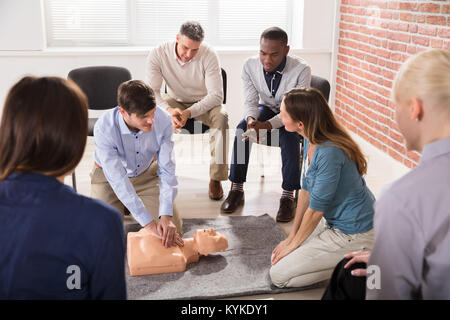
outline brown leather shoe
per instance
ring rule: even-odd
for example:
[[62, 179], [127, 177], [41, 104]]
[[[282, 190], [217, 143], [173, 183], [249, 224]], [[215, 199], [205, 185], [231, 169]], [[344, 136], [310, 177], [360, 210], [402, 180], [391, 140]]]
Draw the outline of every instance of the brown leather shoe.
[[210, 199], [215, 200], [219, 200], [223, 198], [223, 190], [220, 181], [212, 180], [211, 178], [209, 186], [209, 195]]
[[245, 200], [244, 199], [244, 192], [242, 191], [234, 190], [230, 190], [228, 196], [221, 206], [221, 211], [225, 213], [233, 213], [238, 207], [243, 205]]
[[280, 200], [280, 205], [279, 210], [277, 214], [276, 221], [279, 222], [289, 222], [294, 218], [295, 214], [296, 205], [295, 200], [292, 200], [287, 197], [281, 197]]

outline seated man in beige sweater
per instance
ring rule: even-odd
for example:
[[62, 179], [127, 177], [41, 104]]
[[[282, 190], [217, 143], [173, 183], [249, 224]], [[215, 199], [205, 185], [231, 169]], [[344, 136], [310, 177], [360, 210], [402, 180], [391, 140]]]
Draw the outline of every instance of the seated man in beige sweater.
[[[150, 52], [147, 59], [146, 72], [146, 78], [155, 93], [157, 105], [166, 110], [171, 114], [175, 130], [183, 128], [189, 118], [193, 118], [210, 127], [210, 147], [211, 153], [209, 197], [214, 200], [219, 200], [223, 197], [222, 180], [226, 180], [228, 176], [227, 153], [227, 144], [228, 115], [222, 103], [223, 99], [223, 88], [221, 70], [217, 54], [209, 47], [202, 42], [204, 38], [204, 32], [199, 22], [185, 22], [181, 27], [176, 37], [176, 41], [164, 43]], [[167, 86], [167, 94], [160, 95], [163, 79]]]

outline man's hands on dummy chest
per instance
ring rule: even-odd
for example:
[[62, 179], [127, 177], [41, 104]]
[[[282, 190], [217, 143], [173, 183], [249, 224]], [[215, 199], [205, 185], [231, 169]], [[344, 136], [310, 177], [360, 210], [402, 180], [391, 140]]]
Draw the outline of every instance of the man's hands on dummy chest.
[[171, 115], [172, 116], [172, 120], [174, 127], [175, 130], [180, 129], [185, 125], [187, 120], [191, 117], [191, 113], [189, 109], [182, 110], [178, 108], [174, 108], [168, 107], [167, 110]]
[[158, 224], [154, 221], [150, 222], [149, 224], [144, 227], [149, 232], [158, 237], [161, 238], [162, 244], [167, 248], [172, 246], [177, 245], [181, 247], [184, 246], [184, 242], [178, 233], [175, 225], [172, 220], [172, 216], [162, 215]]

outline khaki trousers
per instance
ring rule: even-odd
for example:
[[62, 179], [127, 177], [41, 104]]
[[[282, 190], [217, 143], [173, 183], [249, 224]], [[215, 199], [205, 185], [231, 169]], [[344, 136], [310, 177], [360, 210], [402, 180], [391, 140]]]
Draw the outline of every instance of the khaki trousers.
[[[159, 219], [159, 188], [157, 172], [158, 166], [155, 160], [149, 167], [148, 169], [138, 176], [133, 178], [129, 178], [137, 194], [143, 202], [147, 210], [152, 216], [156, 223]], [[91, 180], [91, 197], [94, 198], [99, 199], [117, 208], [120, 212], [124, 213], [124, 206], [117, 197], [106, 178], [101, 168], [94, 166], [90, 174]], [[182, 235], [182, 221], [174, 202], [173, 209], [173, 217], [172, 219], [180, 235]]]
[[[194, 119], [201, 122], [210, 127], [209, 133], [210, 137], [210, 152], [211, 156], [210, 169], [210, 179], [218, 181], [223, 181], [228, 179], [228, 166], [227, 162], [228, 156], [228, 114], [223, 106], [218, 106], [211, 109], [207, 112], [196, 117]], [[173, 108], [178, 108], [184, 111], [195, 103], [188, 103], [180, 102], [174, 99], [167, 94], [163, 94], [163, 99]]]
[[302, 287], [311, 285], [331, 278], [332, 273], [335, 267], [343, 258], [345, 254], [355, 251], [364, 251], [372, 249], [374, 240], [374, 231], [373, 229], [365, 233], [349, 235], [343, 233], [335, 228], [331, 228], [325, 225], [325, 219], [322, 219], [316, 229], [302, 245], [280, 260], [270, 270], [270, 276], [273, 284], [278, 287]]

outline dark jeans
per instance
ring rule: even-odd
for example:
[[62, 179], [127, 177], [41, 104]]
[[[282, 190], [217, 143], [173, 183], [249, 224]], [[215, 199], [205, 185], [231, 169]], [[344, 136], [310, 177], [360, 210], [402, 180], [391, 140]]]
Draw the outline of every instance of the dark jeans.
[[[267, 133], [267, 139], [261, 144], [273, 146], [278, 146], [281, 148], [282, 168], [282, 175], [283, 179], [282, 188], [289, 191], [300, 190], [300, 143], [301, 137], [298, 133], [286, 131], [284, 127], [274, 129]], [[230, 167], [229, 181], [236, 183], [241, 183], [245, 182], [247, 173], [252, 142], [248, 141], [242, 141], [242, 133], [247, 130], [247, 123], [245, 118], [237, 127], [236, 136], [234, 140], [233, 151]], [[257, 120], [262, 122], [270, 119], [277, 114], [263, 105], [258, 105], [259, 114]]]
[[364, 300], [366, 291], [366, 277], [359, 277], [351, 275], [351, 270], [362, 268], [366, 268], [366, 263], [356, 263], [347, 269], [344, 269], [345, 264], [351, 259], [343, 259], [335, 268], [333, 272], [332, 277], [328, 286], [321, 300]]

